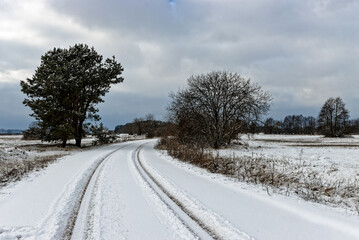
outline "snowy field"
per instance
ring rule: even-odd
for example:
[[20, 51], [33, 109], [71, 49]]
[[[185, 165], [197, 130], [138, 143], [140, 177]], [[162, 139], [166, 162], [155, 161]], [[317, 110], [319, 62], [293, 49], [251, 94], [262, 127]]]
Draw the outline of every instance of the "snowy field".
[[330, 191], [335, 191], [338, 189], [349, 192], [348, 196], [342, 198], [334, 197], [326, 202], [332, 203], [336, 206], [351, 210], [353, 214], [359, 214], [359, 194], [357, 190], [359, 187], [359, 136], [353, 136], [345, 138], [325, 138], [321, 136], [303, 135], [281, 135], [249, 134], [241, 136], [240, 140], [232, 148], [220, 150], [215, 154], [228, 157], [236, 157], [247, 156], [262, 159], [266, 159], [274, 163], [286, 175], [304, 173], [302, 176], [306, 175], [306, 179], [312, 178], [324, 186], [330, 186], [325, 189], [330, 196]]
[[218, 154], [225, 156], [249, 156], [262, 157], [271, 159], [286, 160], [297, 164], [308, 165], [321, 171], [329, 169], [333, 170], [325, 176], [334, 180], [338, 178], [359, 179], [359, 135], [346, 138], [325, 138], [321, 136], [303, 135], [304, 136], [282, 135], [274, 135], [256, 134], [254, 135], [242, 135], [239, 142], [244, 145], [235, 146], [230, 149], [220, 150]]
[[[66, 148], [61, 148], [58, 142], [43, 142], [39, 140], [23, 140], [21, 135], [0, 135], [0, 187], [10, 183], [15, 180], [19, 180], [24, 175], [34, 170], [38, 171], [61, 157], [71, 154], [82, 151], [87, 148], [92, 146], [95, 138], [91, 137], [82, 138], [82, 149], [75, 147], [75, 140], [69, 140]], [[116, 142], [119, 142], [144, 138], [144, 136], [131, 136], [127, 134], [121, 134], [117, 136]]]
[[22, 140], [22, 135], [0, 135], [0, 187], [10, 183], [15, 180], [19, 180], [24, 175], [34, 170], [39, 170], [43, 168], [60, 157], [67, 155], [71, 152], [70, 149], [63, 149], [53, 144], [45, 143], [38, 140]]

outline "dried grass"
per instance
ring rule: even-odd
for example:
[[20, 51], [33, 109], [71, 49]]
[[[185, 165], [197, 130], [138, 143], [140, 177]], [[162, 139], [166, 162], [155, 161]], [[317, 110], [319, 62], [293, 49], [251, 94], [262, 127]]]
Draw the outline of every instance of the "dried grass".
[[46, 167], [60, 157], [64, 156], [66, 154], [58, 154], [43, 156], [39, 156], [31, 157], [27, 155], [25, 151], [15, 148], [11, 151], [11, 155], [9, 158], [2, 150], [0, 153], [0, 187], [4, 186], [11, 182], [20, 180], [24, 176], [28, 174], [33, 171], [37, 171], [41, 169]]
[[[159, 141], [156, 147], [163, 150], [167, 150], [169, 155], [182, 161], [187, 162], [208, 170], [213, 173], [223, 174], [248, 183], [260, 184], [267, 189], [269, 195], [270, 191], [287, 195], [294, 193], [306, 200], [321, 203], [325, 203], [334, 206], [341, 206], [352, 211], [359, 213], [359, 178], [350, 179], [342, 178], [339, 182], [337, 179], [329, 181], [324, 181], [321, 177], [321, 173], [302, 162], [297, 163], [284, 159], [274, 159], [256, 156], [226, 157], [215, 156], [210, 152], [195, 146], [182, 145], [174, 138], [164, 138]], [[337, 171], [336, 166], [331, 166], [326, 169], [328, 174]]]

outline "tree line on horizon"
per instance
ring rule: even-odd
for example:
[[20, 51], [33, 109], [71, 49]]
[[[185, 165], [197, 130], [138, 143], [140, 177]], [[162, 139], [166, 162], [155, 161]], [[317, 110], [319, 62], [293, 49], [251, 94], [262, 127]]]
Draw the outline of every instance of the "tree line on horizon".
[[[283, 120], [276, 120], [271, 117], [267, 118], [261, 123], [257, 125], [248, 125], [248, 132], [251, 133], [280, 134], [291, 134], [295, 135], [296, 134], [300, 135], [309, 134], [309, 135], [322, 134], [321, 130], [318, 127], [317, 118], [310, 116], [304, 116], [300, 114], [298, 115], [289, 115], [285, 116]], [[344, 134], [359, 134], [359, 119], [354, 119], [348, 120]]]
[[268, 134], [322, 134], [328, 137], [341, 137], [347, 134], [355, 134], [359, 133], [359, 119], [349, 119], [349, 111], [347, 110], [343, 101], [340, 97], [335, 98], [329, 98], [323, 105], [317, 118], [312, 116], [294, 115], [288, 115], [282, 120], [275, 120], [271, 117], [268, 118], [260, 124], [256, 125], [250, 125], [248, 129], [249, 132], [257, 133], [262, 132]]
[[171, 135], [171, 131], [174, 127], [174, 126], [171, 122], [165, 121], [156, 120], [153, 114], [148, 114], [143, 118], [144, 117], [139, 117], [135, 118], [132, 122], [127, 123], [123, 125], [117, 125], [114, 130], [115, 134], [120, 134], [124, 133], [132, 135], [146, 135], [146, 137], [150, 138], [157, 137], [161, 137]]

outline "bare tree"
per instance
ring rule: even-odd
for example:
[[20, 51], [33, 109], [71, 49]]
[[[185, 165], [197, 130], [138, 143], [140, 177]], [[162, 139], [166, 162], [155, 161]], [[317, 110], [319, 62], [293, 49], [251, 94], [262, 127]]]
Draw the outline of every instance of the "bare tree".
[[150, 113], [145, 116], [145, 121], [155, 121], [155, 118], [153, 114]]
[[143, 122], [145, 121], [141, 118], [135, 118], [133, 121], [134, 125], [135, 123], [136, 129], [134, 132], [138, 135], [142, 135], [144, 126]]
[[269, 134], [277, 134], [281, 133], [282, 122], [280, 121], [275, 120], [271, 117], [266, 119], [263, 125], [263, 129], [262, 129], [264, 133]]
[[188, 87], [175, 93], [170, 94], [172, 101], [168, 108], [171, 120], [177, 124], [178, 128], [178, 136], [184, 143], [196, 143], [202, 145], [208, 145], [215, 148], [218, 148], [230, 142], [230, 140], [236, 137], [243, 127], [252, 122], [258, 121], [262, 115], [266, 113], [269, 109], [270, 95], [264, 91], [256, 84], [251, 83], [250, 79], [244, 79], [238, 74], [225, 71], [218, 71], [206, 74], [193, 76], [188, 79]]
[[150, 138], [155, 136], [157, 134], [156, 131], [158, 130], [157, 128], [159, 124], [159, 121], [156, 121], [153, 114], [148, 114], [144, 117], [146, 118], [135, 118], [133, 121], [132, 127], [130, 127], [134, 129], [133, 132], [139, 135], [145, 134], [146, 136]]
[[340, 137], [345, 134], [348, 123], [349, 115], [349, 111], [345, 107], [344, 103], [340, 97], [334, 98], [329, 98], [324, 104], [319, 114], [318, 119], [318, 128], [320, 132], [326, 136], [331, 137]]

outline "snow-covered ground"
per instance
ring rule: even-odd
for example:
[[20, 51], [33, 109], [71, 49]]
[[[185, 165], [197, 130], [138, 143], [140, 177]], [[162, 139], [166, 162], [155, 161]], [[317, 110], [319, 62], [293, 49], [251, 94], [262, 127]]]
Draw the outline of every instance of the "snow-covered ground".
[[[76, 148], [62, 148], [58, 146], [58, 143], [43, 142], [39, 140], [23, 140], [21, 135], [0, 135], [0, 165], [2, 161], [12, 162], [31, 161], [38, 157], [42, 157], [58, 155], [58, 156], [70, 154], [68, 153], [80, 150]], [[83, 145], [88, 146], [92, 144], [93, 138], [83, 138]], [[71, 140], [68, 142], [74, 144], [74, 140]]]
[[[23, 140], [21, 135], [16, 135], [12, 136], [0, 135], [0, 187], [1, 187], [21, 178], [29, 172], [43, 168], [60, 157], [70, 154], [69, 149], [65, 149], [57, 147], [55, 145], [46, 143], [36, 140], [27, 141]], [[76, 151], [73, 148], [72, 151]]]
[[[40, 156], [53, 155], [62, 153], [66, 150], [60, 148], [56, 148], [55, 145], [50, 143], [44, 142], [39, 141], [41, 140], [23, 140], [21, 135], [0, 135], [0, 153], [1, 151], [3, 156], [0, 160], [15, 160], [21, 158]], [[25, 156], [19, 156], [20, 152]], [[19, 149], [20, 151], [15, 151]], [[52, 149], [51, 146], [54, 146]]]
[[64, 232], [73, 211], [80, 200], [83, 191], [89, 179], [99, 163], [106, 155], [115, 150], [125, 143], [120, 143], [76, 153], [72, 155], [66, 156], [51, 165], [40, 173], [34, 173], [13, 185], [0, 189], [0, 239], [16, 239], [17, 235], [23, 238], [38, 239], [57, 239], [59, 233]]
[[[328, 178], [335, 181], [338, 178], [345, 178], [359, 181], [359, 135], [355, 135], [347, 138], [325, 138], [321, 136], [305, 135], [301, 136], [295, 135], [274, 135], [257, 134], [253, 135], [243, 135], [239, 141], [243, 144], [229, 149], [220, 150], [218, 154], [225, 156], [252, 156], [263, 157], [272, 159], [287, 160], [294, 163], [303, 164], [309, 164], [314, 168], [323, 173], [323, 177]], [[334, 170], [324, 175], [323, 170], [333, 169]]]
[[[255, 239], [359, 239], [359, 220], [358, 216], [353, 216], [322, 205], [304, 201], [294, 196], [285, 196], [273, 194], [269, 196], [266, 191], [256, 186], [238, 182], [222, 175], [208, 173], [207, 171], [173, 159], [164, 152], [152, 152], [152, 157], [148, 154], [148, 162], [158, 170], [161, 174], [175, 185], [184, 190], [213, 211], [217, 213], [232, 224], [232, 225]], [[179, 167], [181, 171], [177, 170]]]
[[[68, 146], [65, 148], [61, 148], [58, 142], [43, 142], [39, 140], [23, 140], [21, 135], [0, 135], [0, 187], [1, 187], [21, 178], [29, 172], [40, 169], [45, 167], [60, 157], [78, 152], [83, 151], [83, 148], [80, 149], [75, 146], [75, 140], [73, 139], [68, 141]], [[126, 134], [118, 134], [116, 140], [118, 142], [140, 139], [144, 139], [144, 136], [134, 136]], [[82, 147], [92, 147], [95, 138], [90, 136], [82, 139]]]
[[[57, 144], [58, 145], [60, 143], [54, 143], [52, 144], [47, 142], [43, 142], [40, 140], [25, 140], [21, 139], [24, 137], [21, 135], [0, 135], [0, 146], [8, 146], [19, 147], [35, 145], [53, 145]], [[94, 139], [95, 138], [89, 137], [85, 138], [83, 138], [82, 143], [85, 145], [90, 145]], [[75, 144], [75, 139], [74, 141], [73, 139], [68, 141], [68, 144]]]
[[39, 173], [34, 173], [15, 184], [0, 189], [0, 239], [93, 239], [209, 239], [214, 238], [225, 239], [359, 239], [359, 218], [322, 205], [307, 202], [293, 196], [269, 195], [256, 186], [245, 184], [223, 176], [209, 173], [204, 170], [171, 158], [163, 151], [154, 150], [155, 140], [142, 140], [130, 142], [119, 143], [91, 149], [63, 157]]
[[242, 145], [235, 146], [229, 149], [225, 149], [218, 151], [225, 156], [244, 156], [264, 156], [269, 158], [282, 159], [289, 159], [292, 161], [304, 161], [327, 165], [337, 164], [348, 169], [353, 166], [359, 167], [359, 135], [356, 135], [350, 138], [325, 138], [321, 136], [305, 135], [274, 135], [257, 134], [253, 135], [242, 135], [239, 141]]
[[[267, 159], [272, 161], [277, 160], [276, 165], [284, 174], [295, 174], [299, 177], [307, 176], [307, 179], [312, 177], [318, 180], [329, 188], [335, 188], [343, 191], [352, 191], [346, 198], [334, 196], [326, 202], [334, 202], [333, 206], [338, 206], [345, 210], [350, 210], [354, 214], [359, 214], [359, 193], [354, 189], [358, 189], [359, 185], [359, 136], [355, 135], [350, 137], [342, 138], [324, 138], [323, 136], [303, 135], [281, 135], [249, 134], [247, 135], [242, 135], [239, 141], [239, 144], [227, 149], [218, 150], [216, 154], [221, 156], [232, 157], [248, 156]], [[355, 197], [352, 197], [354, 191]]]

